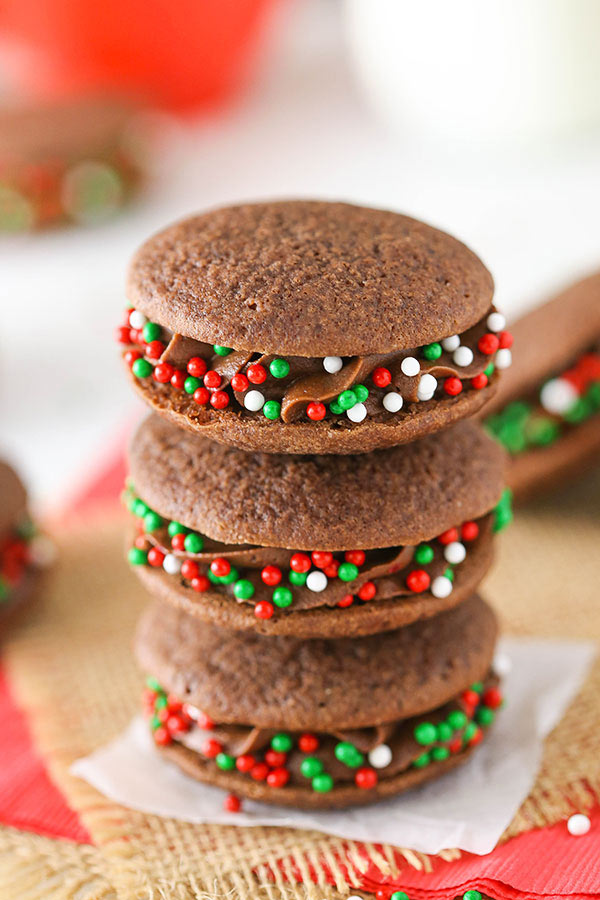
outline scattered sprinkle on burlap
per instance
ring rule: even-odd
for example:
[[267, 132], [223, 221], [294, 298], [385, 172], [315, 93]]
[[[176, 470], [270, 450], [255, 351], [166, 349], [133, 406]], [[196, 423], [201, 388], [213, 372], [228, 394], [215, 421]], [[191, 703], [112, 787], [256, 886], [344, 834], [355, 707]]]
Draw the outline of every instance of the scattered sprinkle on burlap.
[[[34, 736], [52, 775], [93, 836], [97, 847], [77, 847], [7, 829], [0, 830], [0, 896], [58, 900], [206, 900], [229, 897], [238, 900], [335, 900], [356, 888], [369, 860], [387, 875], [397, 874], [405, 865], [427, 871], [433, 860], [411, 851], [364, 845], [315, 833], [268, 827], [245, 828], [193, 825], [120, 808], [68, 772], [71, 762], [117, 735], [136, 711], [143, 679], [132, 659], [130, 645], [134, 623], [147, 598], [123, 561], [123, 515], [112, 514], [55, 530], [61, 556], [46, 586], [44, 596], [8, 638], [4, 658], [15, 693], [28, 715]], [[600, 606], [598, 600], [600, 529], [600, 477], [599, 473], [567, 491], [519, 511], [514, 526], [499, 537], [498, 561], [484, 592], [499, 610], [505, 631], [518, 634], [600, 639]], [[600, 720], [600, 663], [596, 665], [577, 700], [547, 741], [542, 768], [534, 788], [505, 834], [505, 839], [531, 828], [556, 823], [576, 809], [584, 810], [600, 800], [600, 754], [596, 751]], [[442, 854], [450, 860], [460, 855], [456, 850]]]

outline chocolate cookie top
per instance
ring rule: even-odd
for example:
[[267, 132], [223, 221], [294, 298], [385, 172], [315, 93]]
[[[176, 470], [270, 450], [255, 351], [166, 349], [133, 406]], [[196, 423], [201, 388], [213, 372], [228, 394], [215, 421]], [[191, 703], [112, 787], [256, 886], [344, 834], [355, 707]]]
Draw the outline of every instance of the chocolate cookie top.
[[0, 506], [0, 539], [26, 515], [27, 499], [25, 487], [12, 467], [0, 459], [0, 495], [2, 502]]
[[345, 550], [349, 548], [377, 548], [420, 543], [463, 521], [481, 516], [492, 508], [500, 497], [504, 479], [504, 456], [502, 450], [475, 425], [467, 422], [410, 445], [357, 456], [307, 456], [246, 453], [179, 430], [153, 415], [142, 422], [131, 443], [129, 454], [130, 473], [137, 492], [154, 511], [223, 543], [245, 543], [293, 549]]
[[423, 713], [443, 704], [472, 683], [483, 679], [491, 665], [497, 628], [494, 612], [476, 595], [458, 607], [425, 621], [379, 635], [350, 639], [303, 641], [291, 637], [238, 633], [202, 623], [169, 605], [155, 602], [141, 618], [136, 639], [136, 655], [142, 668], [156, 677], [165, 690], [194, 705], [216, 721], [260, 727], [317, 731], [369, 727]]
[[133, 258], [128, 281], [128, 298], [136, 308], [161, 325], [187, 337], [240, 350], [313, 356], [376, 354], [418, 346], [468, 330], [489, 310], [493, 291], [492, 277], [475, 254], [456, 239], [419, 221], [392, 212], [338, 203], [311, 201], [281, 201], [225, 207], [178, 222], [148, 240]]

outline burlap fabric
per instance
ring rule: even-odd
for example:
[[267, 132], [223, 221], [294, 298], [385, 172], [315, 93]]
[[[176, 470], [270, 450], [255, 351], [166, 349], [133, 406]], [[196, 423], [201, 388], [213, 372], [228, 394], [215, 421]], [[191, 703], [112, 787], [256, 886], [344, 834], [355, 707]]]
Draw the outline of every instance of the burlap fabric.
[[[5, 649], [5, 661], [14, 690], [28, 717], [36, 740], [54, 778], [93, 836], [97, 848], [67, 845], [6, 829], [0, 830], [0, 896], [82, 900], [156, 900], [212, 898], [322, 900], [346, 896], [366, 867], [367, 854], [386, 873], [395, 873], [407, 865], [427, 870], [432, 860], [408, 850], [396, 852], [291, 829], [197, 826], [121, 809], [67, 772], [71, 762], [119, 733], [137, 710], [142, 678], [132, 659], [130, 647], [133, 624], [147, 598], [123, 561], [123, 516], [105, 513], [85, 523], [72, 523], [55, 531], [61, 555], [40, 602], [11, 635]], [[567, 491], [519, 511], [514, 526], [500, 536], [498, 561], [484, 591], [500, 612], [504, 631], [519, 634], [600, 639], [600, 605], [597, 600], [600, 571], [600, 477], [599, 473]], [[598, 663], [577, 700], [547, 741], [543, 765], [530, 796], [526, 799], [504, 837], [559, 821], [575, 809], [583, 810], [600, 801], [600, 756], [596, 749], [600, 723], [600, 667]], [[451, 850], [443, 856], [450, 860], [459, 854]]]

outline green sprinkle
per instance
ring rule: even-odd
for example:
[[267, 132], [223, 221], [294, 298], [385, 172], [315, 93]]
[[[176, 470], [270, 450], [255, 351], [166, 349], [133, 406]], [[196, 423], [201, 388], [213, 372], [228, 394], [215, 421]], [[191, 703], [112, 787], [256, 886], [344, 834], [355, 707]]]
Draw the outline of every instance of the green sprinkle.
[[281, 358], [277, 358], [272, 360], [269, 366], [269, 370], [272, 376], [279, 379], [288, 376], [290, 369], [290, 363], [286, 360]]
[[140, 518], [144, 518], [151, 511], [149, 507], [139, 498], [134, 501], [133, 508], [133, 513]]
[[290, 583], [296, 586], [301, 586], [305, 585], [307, 578], [307, 573], [296, 572], [293, 570], [289, 570], [289, 579]]
[[352, 743], [343, 741], [336, 744], [334, 751], [336, 758], [345, 765], [351, 768], [358, 768], [364, 761], [364, 756]]
[[485, 706], [483, 706], [477, 711], [476, 716], [477, 722], [481, 725], [485, 727], [491, 725], [495, 718], [495, 714], [493, 710]]
[[239, 599], [249, 599], [255, 594], [255, 589], [252, 583], [246, 579], [239, 579], [234, 585], [233, 591], [236, 598]]
[[184, 382], [184, 388], [185, 392], [191, 395], [203, 384], [200, 379], [192, 376], [188, 376]]
[[162, 688], [160, 684], [156, 678], [151, 676], [146, 679], [146, 686], [150, 689], [156, 692], [161, 692]]
[[281, 413], [281, 404], [277, 401], [273, 400], [269, 400], [264, 403], [262, 410], [265, 417], [270, 420], [275, 420], [279, 418]]
[[182, 524], [172, 520], [169, 522], [168, 529], [168, 533], [171, 538], [178, 534], [184, 533], [188, 530]]
[[312, 788], [317, 792], [323, 793], [328, 792], [333, 788], [333, 779], [328, 773], [320, 773], [312, 779]]
[[558, 423], [548, 418], [537, 416], [533, 416], [526, 424], [524, 431], [527, 441], [531, 444], [538, 446], [547, 446], [553, 443], [559, 437], [560, 431], [560, 427]]
[[473, 722], [469, 722], [466, 727], [463, 735], [463, 739], [466, 744], [469, 741], [477, 731], [477, 725]]
[[273, 603], [280, 608], [285, 608], [291, 605], [293, 601], [293, 596], [292, 591], [288, 588], [283, 586], [279, 586], [274, 589], [272, 596]]
[[426, 359], [431, 360], [435, 360], [439, 358], [442, 354], [442, 347], [440, 343], [434, 342], [423, 347], [422, 354]]
[[349, 389], [344, 391], [338, 396], [337, 401], [342, 412], [352, 408], [358, 401], [355, 393], [353, 389]]
[[440, 743], [444, 743], [450, 740], [453, 734], [453, 730], [449, 724], [445, 722], [442, 722], [438, 724], [436, 729], [437, 733], [437, 739]]
[[475, 889], [471, 889], [466, 891], [463, 895], [462, 900], [482, 900], [482, 893]]
[[431, 754], [432, 758], [437, 761], [442, 761], [448, 758], [449, 754], [449, 748], [441, 746], [437, 746], [432, 749]]
[[495, 508], [494, 512], [493, 531], [498, 532], [502, 530], [512, 521], [513, 517], [511, 505], [512, 493], [508, 487], [503, 492], [499, 502]]
[[232, 770], [235, 766], [235, 757], [231, 755], [222, 752], [216, 755], [215, 761], [218, 767], [223, 770]]
[[409, 900], [409, 897], [407, 893], [403, 891], [396, 891], [391, 894], [390, 900]]
[[578, 424], [586, 420], [592, 414], [593, 410], [592, 404], [588, 401], [586, 397], [579, 397], [570, 409], [565, 413], [564, 418], [569, 424]]
[[142, 358], [139, 358], [134, 361], [132, 368], [132, 373], [138, 378], [145, 378], [151, 375], [153, 370], [153, 367], [150, 362]]
[[213, 349], [216, 355], [223, 357], [229, 355], [233, 350], [230, 348], [219, 345], [213, 345]]
[[345, 582], [351, 581], [358, 577], [359, 573], [359, 569], [355, 564], [347, 562], [342, 562], [339, 566], [337, 574], [340, 579]]
[[147, 552], [141, 549], [136, 547], [131, 547], [128, 553], [128, 560], [131, 565], [147, 565]]
[[337, 400], [335, 400], [330, 403], [329, 408], [333, 414], [338, 415], [343, 414], [344, 410]]
[[168, 700], [166, 694], [162, 693], [155, 701], [155, 709], [164, 709], [168, 707]]
[[455, 709], [448, 714], [447, 721], [451, 728], [455, 731], [459, 730], [465, 727], [467, 723], [467, 717], [463, 710]]
[[587, 400], [591, 403], [594, 409], [596, 410], [600, 409], [600, 381], [595, 381], [597, 382], [592, 383], [585, 395]]
[[209, 567], [206, 573], [207, 576], [209, 580], [210, 581], [214, 584], [219, 584], [221, 583], [221, 579], [212, 572], [213, 571]]
[[484, 686], [482, 681], [478, 681], [473, 683], [469, 686], [469, 689], [479, 694], [481, 694]]
[[495, 369], [494, 363], [490, 363], [484, 370], [484, 374], [489, 378], [493, 373]]
[[232, 566], [229, 573], [227, 575], [221, 576], [218, 579], [221, 584], [232, 584], [238, 579], [239, 575], [238, 570]]
[[418, 757], [413, 761], [412, 765], [417, 768], [422, 768], [426, 766], [430, 763], [431, 759], [430, 755], [427, 751]]
[[308, 756], [303, 760], [300, 767], [301, 773], [304, 777], [311, 779], [321, 774], [323, 770], [323, 765], [320, 759]]
[[193, 532], [188, 534], [187, 534], [184, 540], [184, 547], [187, 552], [192, 553], [200, 553], [203, 549], [204, 543], [202, 537], [198, 534]]
[[160, 528], [163, 523], [163, 520], [156, 512], [149, 510], [144, 517], [144, 526], [147, 532], [152, 532]]
[[148, 321], [143, 328], [143, 336], [144, 342], [149, 343], [160, 338], [162, 329], [159, 324]]
[[420, 544], [415, 551], [415, 562], [420, 565], [425, 565], [431, 562], [434, 557], [434, 550], [429, 544]]
[[454, 570], [450, 567], [448, 567], [444, 572], [444, 577], [448, 578], [451, 582], [454, 582], [455, 576]]
[[352, 389], [354, 393], [357, 398], [358, 402], [364, 402], [368, 398], [369, 394], [369, 390], [365, 385], [361, 384], [356, 384]]
[[155, 715], [151, 717], [150, 722], [150, 727], [152, 731], [154, 731], [161, 726], [161, 722], [157, 715]]
[[423, 722], [416, 726], [413, 733], [415, 741], [419, 744], [425, 746], [434, 743], [437, 737], [437, 731], [434, 724], [427, 722]]
[[276, 733], [271, 740], [271, 748], [277, 752], [282, 752], [287, 753], [292, 749], [293, 743], [291, 736], [286, 733]]

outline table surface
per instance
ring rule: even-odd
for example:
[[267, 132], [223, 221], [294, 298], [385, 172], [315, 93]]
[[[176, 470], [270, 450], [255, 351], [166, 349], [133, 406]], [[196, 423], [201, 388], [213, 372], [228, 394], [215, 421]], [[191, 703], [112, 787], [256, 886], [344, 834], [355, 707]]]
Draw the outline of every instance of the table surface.
[[560, 144], [506, 149], [419, 146], [412, 135], [392, 135], [372, 116], [355, 85], [347, 58], [338, 7], [314, 1], [291, 7], [274, 23], [259, 75], [231, 108], [217, 115], [185, 124], [167, 143], [157, 180], [136, 205], [109, 224], [91, 229], [70, 229], [19, 239], [3, 239], [0, 245], [0, 400], [3, 424], [0, 447], [16, 462], [30, 483], [37, 504], [47, 510], [65, 504], [103, 455], [111, 452], [116, 434], [140, 409], [126, 387], [111, 334], [124, 304], [124, 275], [129, 257], [144, 238], [173, 219], [203, 207], [244, 199], [286, 196], [339, 198], [403, 210], [449, 230], [475, 247], [495, 275], [498, 303], [512, 316], [572, 278], [599, 266], [600, 250], [596, 217], [600, 202], [600, 135], [589, 135]]

